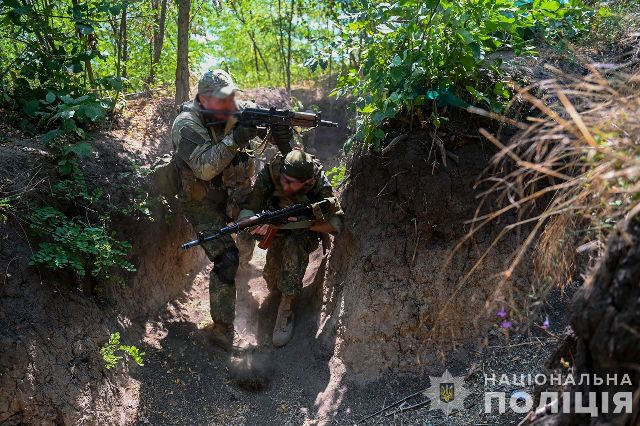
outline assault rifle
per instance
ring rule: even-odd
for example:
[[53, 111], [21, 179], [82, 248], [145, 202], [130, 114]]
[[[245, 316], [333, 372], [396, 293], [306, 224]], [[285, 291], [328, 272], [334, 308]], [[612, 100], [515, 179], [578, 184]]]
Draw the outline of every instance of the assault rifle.
[[[260, 125], [268, 127], [275, 125], [282, 125], [295, 126], [307, 128], [322, 127], [338, 127], [338, 123], [322, 120], [320, 113], [300, 112], [296, 112], [288, 110], [279, 110], [273, 107], [269, 109], [257, 108], [248, 108], [238, 111], [230, 112], [222, 110], [201, 110], [205, 116], [212, 114], [229, 115], [235, 118], [238, 122], [247, 121], [257, 122]], [[212, 121], [205, 124], [211, 126], [221, 123], [220, 121]]]
[[[182, 244], [181, 248], [185, 250], [219, 238], [246, 230], [253, 227], [266, 224], [273, 225], [280, 225], [290, 223], [288, 217], [305, 217], [311, 219], [315, 217], [314, 211], [317, 209], [321, 210], [329, 206], [330, 201], [326, 199], [313, 204], [297, 204], [277, 210], [266, 210], [247, 218], [242, 219], [227, 226], [222, 228], [217, 232], [206, 237], [203, 233], [198, 233], [198, 239]], [[277, 232], [277, 228], [270, 228], [270, 229], [259, 245], [260, 248], [267, 249]]]

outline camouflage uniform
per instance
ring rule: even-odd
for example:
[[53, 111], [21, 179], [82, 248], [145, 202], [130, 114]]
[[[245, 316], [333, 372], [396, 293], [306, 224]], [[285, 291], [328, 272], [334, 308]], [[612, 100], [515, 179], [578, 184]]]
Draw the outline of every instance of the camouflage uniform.
[[[205, 127], [198, 96], [194, 101], [183, 104], [173, 124], [171, 134], [177, 166], [180, 170], [181, 188], [178, 196], [185, 216], [196, 232], [213, 233], [237, 216], [239, 210], [238, 206], [250, 192], [255, 166], [252, 158], [235, 144], [230, 129], [225, 129], [225, 124]], [[212, 320], [218, 323], [233, 325], [236, 294], [235, 285], [235, 275], [240, 262], [240, 256], [238, 248], [232, 237], [229, 236], [203, 244], [206, 255], [214, 264], [210, 277], [209, 288]], [[245, 235], [238, 239], [238, 244], [245, 255], [243, 261], [250, 259], [254, 241]], [[253, 106], [249, 103], [236, 102], [238, 109]]]
[[[263, 272], [263, 276], [270, 290], [278, 289], [285, 295], [298, 295], [302, 290], [304, 274], [308, 265], [309, 255], [318, 247], [321, 237], [320, 233], [303, 229], [279, 229], [276, 237], [267, 251], [266, 262]], [[258, 175], [252, 191], [243, 207], [239, 217], [245, 217], [262, 210], [280, 208], [299, 203], [314, 203], [324, 199], [334, 197], [332, 188], [323, 171], [320, 162], [314, 159], [313, 184], [292, 196], [286, 196], [280, 183], [281, 168], [284, 156], [278, 152]], [[339, 233], [343, 227], [343, 213], [337, 200], [333, 198], [331, 209], [322, 219], [328, 221]]]

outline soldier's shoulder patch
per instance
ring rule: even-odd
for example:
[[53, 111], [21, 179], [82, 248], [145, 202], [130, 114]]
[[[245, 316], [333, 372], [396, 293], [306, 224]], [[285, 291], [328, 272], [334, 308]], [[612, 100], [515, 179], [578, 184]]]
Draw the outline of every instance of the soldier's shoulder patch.
[[197, 145], [201, 145], [207, 142], [205, 138], [193, 128], [185, 124], [180, 130], [181, 138], [186, 140], [192, 143]]

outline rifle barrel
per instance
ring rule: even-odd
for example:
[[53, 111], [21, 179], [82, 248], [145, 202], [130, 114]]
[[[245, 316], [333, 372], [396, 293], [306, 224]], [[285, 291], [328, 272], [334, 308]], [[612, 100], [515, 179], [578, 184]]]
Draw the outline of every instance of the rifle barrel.
[[[286, 114], [294, 114], [288, 110], [275, 110], [256, 108], [249, 108], [252, 115], [265, 118], [273, 116], [276, 116], [286, 120]], [[213, 109], [209, 110], [200, 108], [202, 114], [218, 114], [238, 117], [242, 115], [242, 110], [238, 111], [214, 110]], [[338, 123], [325, 120], [316, 121], [318, 127], [339, 127]], [[316, 120], [320, 118], [319, 114], [308, 112], [310, 113], [294, 113], [306, 116], [311, 120], [314, 116]], [[227, 121], [211, 120], [206, 123], [207, 126], [211, 126], [217, 124], [223, 124]]]
[[[207, 237], [202, 233], [199, 234], [197, 239], [188, 242], [181, 245], [181, 249], [185, 250], [200, 245], [206, 242], [220, 238], [224, 236], [239, 232], [244, 229], [257, 225], [278, 223], [282, 220], [290, 216], [294, 216], [302, 214], [306, 212], [311, 212], [312, 208], [310, 204], [297, 204], [279, 209], [261, 212], [246, 221], [236, 222], [222, 228], [217, 232]], [[326, 199], [317, 203], [321, 206], [328, 202]]]
[[320, 126], [325, 127], [339, 127], [338, 123], [324, 120], [321, 120], [319, 123]]

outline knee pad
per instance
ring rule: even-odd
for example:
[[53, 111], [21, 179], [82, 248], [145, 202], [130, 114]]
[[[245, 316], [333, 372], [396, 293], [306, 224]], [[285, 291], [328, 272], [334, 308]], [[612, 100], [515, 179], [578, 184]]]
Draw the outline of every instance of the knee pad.
[[227, 249], [221, 253], [221, 254], [214, 258], [214, 265], [213, 270], [220, 280], [226, 284], [233, 285], [235, 277], [239, 264], [239, 253], [238, 249], [234, 247], [234, 248]]

